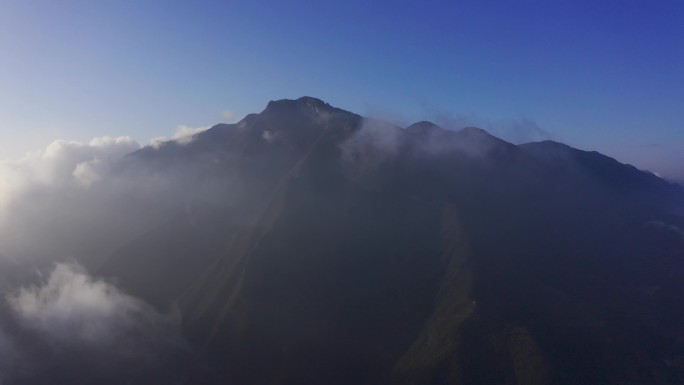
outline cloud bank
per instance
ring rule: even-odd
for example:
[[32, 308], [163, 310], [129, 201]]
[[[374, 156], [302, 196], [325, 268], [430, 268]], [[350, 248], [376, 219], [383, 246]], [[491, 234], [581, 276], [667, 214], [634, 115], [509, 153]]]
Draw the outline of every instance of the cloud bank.
[[[222, 157], [208, 151], [200, 151], [202, 157], [185, 159], [177, 163], [173, 146], [164, 146], [157, 141], [157, 149], [148, 148], [136, 156], [127, 156], [143, 147], [130, 137], [113, 137], [105, 136], [86, 143], [62, 140], [54, 141], [43, 150], [30, 153], [18, 160], [0, 162], [0, 259], [4, 254], [23, 261], [35, 260], [52, 261], [73, 258], [87, 266], [93, 266], [112, 252], [156, 225], [168, 220], [191, 203], [228, 201], [234, 188], [227, 173], [207, 172], [221, 166], [206, 160]], [[186, 146], [207, 127], [192, 128], [182, 127], [168, 140]], [[149, 157], [159, 157], [156, 161]]]
[[42, 151], [33, 152], [16, 161], [0, 161], [0, 216], [3, 208], [11, 204], [13, 200], [37, 188], [53, 189], [72, 185], [82, 187], [89, 187], [95, 182], [102, 179], [104, 174], [109, 168], [112, 162], [131, 152], [140, 149], [140, 145], [130, 137], [106, 137], [96, 138], [87, 143], [61, 140], [53, 142]]
[[[228, 175], [208, 177], [218, 165], [205, 159], [222, 156], [213, 153], [176, 162], [175, 146], [160, 146], [145, 149], [133, 138], [104, 136], [87, 142], [57, 140], [42, 150], [33, 152], [15, 161], [0, 161], [0, 384], [29, 383], [148, 383], [169, 377], [169, 384], [183, 367], [168, 362], [188, 363], [188, 349], [181, 336], [179, 312], [161, 313], [144, 301], [119, 289], [110, 282], [90, 276], [87, 272], [115, 255], [115, 251], [158, 226], [182, 215], [207, 199], [229, 201], [233, 188]], [[192, 144], [196, 135], [206, 129], [182, 127], [168, 139], [184, 146]], [[49, 271], [44, 280], [37, 282], [34, 271]], [[162, 374], [155, 367], [165, 368]]]
[[[29, 383], [69, 384], [74, 383], [172, 383], [193, 361], [189, 359], [190, 353], [181, 336], [181, 320], [178, 312], [160, 312], [141, 299], [118, 288], [111, 282], [90, 276], [87, 269], [113, 275], [117, 272], [99, 270], [109, 262], [125, 253], [120, 251], [145, 234], [172, 221], [194, 220], [204, 214], [206, 205], [216, 209], [230, 204], [237, 191], [231, 169], [223, 164], [233, 158], [230, 151], [220, 146], [207, 146], [194, 140], [206, 127], [181, 127], [168, 140], [182, 146], [199, 146], [198, 151], [180, 152], [178, 146], [163, 145], [158, 138], [156, 146], [143, 147], [130, 137], [103, 137], [84, 142], [57, 140], [42, 150], [33, 152], [15, 161], [0, 161], [0, 384]], [[37, 282], [36, 271], [49, 272]]]
[[59, 258], [74, 257], [73, 251], [66, 244], [68, 239], [80, 233], [85, 240], [81, 244], [85, 245], [91, 240], [87, 237], [95, 231], [102, 230], [104, 235], [116, 237], [112, 222], [117, 220], [117, 212], [106, 214], [115, 206], [113, 198], [120, 194], [121, 188], [131, 183], [114, 183], [112, 176], [115, 165], [126, 155], [142, 147], [130, 137], [105, 137], [94, 139], [87, 143], [59, 140], [52, 143], [43, 150], [30, 153], [18, 160], [0, 162], [0, 254], [10, 255], [20, 259], [41, 255], [47, 258]]

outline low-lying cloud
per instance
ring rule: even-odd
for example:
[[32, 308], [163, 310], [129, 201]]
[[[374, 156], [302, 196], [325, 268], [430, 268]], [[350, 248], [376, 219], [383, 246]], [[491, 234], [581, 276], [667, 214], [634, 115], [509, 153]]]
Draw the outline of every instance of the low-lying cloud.
[[393, 161], [400, 152], [409, 151], [418, 156], [442, 156], [455, 153], [472, 158], [483, 158], [491, 150], [495, 140], [482, 130], [476, 129], [456, 130], [446, 129], [428, 122], [421, 122], [408, 129], [404, 129], [382, 121], [373, 119], [364, 119], [358, 130], [342, 144], [342, 158], [355, 169], [376, 169], [380, 164]]
[[505, 124], [500, 125], [500, 128], [494, 130], [494, 134], [512, 143], [517, 144], [541, 141], [552, 139], [552, 135], [546, 130], [539, 126], [535, 120], [526, 118], [525, 119], [515, 120]]
[[262, 133], [262, 137], [266, 142], [270, 143], [274, 143], [278, 138], [278, 134], [279, 133], [268, 130], [266, 130]]
[[132, 381], [131, 373], [143, 373], [158, 365], [163, 365], [170, 356], [185, 354], [187, 347], [181, 336], [180, 312], [162, 314], [143, 301], [123, 292], [109, 282], [89, 276], [83, 268], [75, 263], [57, 263], [44, 282], [25, 286], [6, 294], [5, 299], [16, 336], [11, 339], [6, 332], [0, 329], [0, 380], [24, 383], [49, 379], [58, 383], [81, 373], [86, 378], [115, 382], [121, 380]]
[[478, 127], [484, 129], [491, 134], [497, 137], [514, 144], [519, 144], [554, 139], [554, 135], [549, 131], [538, 124], [536, 120], [529, 118], [525, 118], [494, 121], [471, 115], [455, 114], [445, 111], [437, 110], [432, 112], [433, 119], [436, 124], [447, 129], [457, 131], [467, 127]]
[[[177, 145], [145, 149], [133, 138], [105, 136], [86, 142], [58, 140], [15, 161], [0, 161], [0, 383], [148, 383], [143, 379], [173, 378], [175, 365], [167, 360], [186, 362], [188, 351], [181, 336], [179, 312], [160, 312], [132, 294], [124, 292], [108, 281], [90, 276], [87, 272], [116, 256], [118, 250], [153, 229], [172, 220], [188, 220], [184, 213], [209, 202], [229, 203], [235, 188], [229, 172], [218, 174], [212, 171], [222, 166], [208, 160], [229, 156], [214, 147], [200, 151], [201, 157], [178, 158]], [[169, 139], [185, 147], [193, 144], [194, 136], [206, 129], [182, 127]], [[33, 271], [50, 271], [38, 283]], [[165, 367], [164, 373], [157, 373], [154, 367]], [[71, 263], [54, 263], [65, 260], [79, 261]]]
[[365, 118], [362, 121], [360, 128], [344, 144], [344, 156], [349, 157], [365, 156], [371, 151], [379, 152], [379, 155], [392, 157], [398, 152], [401, 142], [401, 128], [379, 120]]
[[64, 187], [70, 185], [89, 187], [96, 181], [102, 179], [104, 173], [110, 166], [111, 162], [140, 148], [139, 144], [130, 137], [106, 137], [96, 138], [87, 143], [72, 141], [59, 140], [52, 143], [43, 150], [30, 153], [17, 161], [0, 161], [0, 216], [3, 207], [7, 207], [15, 199], [35, 188], [44, 188], [48, 189]]
[[167, 142], [171, 141], [181, 145], [186, 145], [193, 142], [196, 135], [210, 128], [210, 126], [192, 127], [181, 125], [171, 137], [161, 137], [153, 138], [150, 142], [151, 146], [157, 149], [164, 145]]
[[0, 253], [17, 257], [42, 254], [48, 257], [64, 258], [74, 256], [62, 249], [66, 234], [87, 234], [86, 229], [102, 229], [99, 225], [108, 217], [114, 219], [116, 214], [106, 214], [118, 187], [106, 182], [111, 179], [112, 168], [123, 156], [141, 148], [139, 144], [130, 137], [100, 137], [87, 143], [59, 140], [52, 143], [43, 150], [30, 153], [18, 160], [0, 162]]
[[95, 346], [120, 354], [135, 354], [142, 353], [146, 343], [178, 339], [179, 315], [161, 315], [143, 301], [122, 292], [110, 283], [92, 278], [76, 263], [58, 263], [42, 285], [25, 287], [6, 297], [15, 314], [24, 326], [49, 338], [59, 344], [79, 344]]
[[341, 145], [341, 149], [342, 159], [350, 176], [354, 179], [372, 181], [372, 176], [377, 170], [395, 159], [401, 147], [402, 129], [398, 127], [379, 120], [364, 118], [358, 130]]
[[[131, 240], [180, 212], [190, 202], [229, 202], [233, 185], [227, 172], [217, 175], [205, 171], [219, 166], [206, 160], [223, 156], [209, 153], [200, 158], [175, 162], [174, 148], [169, 146], [167, 151], [149, 149], [146, 154], [159, 157], [159, 161], [152, 161], [142, 156], [128, 156], [142, 146], [130, 137], [112, 137], [106, 136], [86, 142], [59, 140], [52, 143], [43, 150], [30, 153], [18, 160], [0, 162], [0, 257], [7, 254], [20, 261], [37, 260], [49, 261], [73, 258], [90, 267], [89, 259], [95, 264]], [[206, 129], [182, 127], [170, 140], [183, 145], [190, 145], [196, 135]]]

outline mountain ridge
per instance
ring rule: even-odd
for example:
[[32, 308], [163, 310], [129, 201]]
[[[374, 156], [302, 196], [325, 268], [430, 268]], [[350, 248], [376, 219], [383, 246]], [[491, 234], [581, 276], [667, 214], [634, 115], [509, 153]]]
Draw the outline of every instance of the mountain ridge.
[[[219, 123], [214, 125], [207, 130], [193, 135], [193, 138], [202, 138], [210, 135], [215, 137], [219, 136], [218, 132], [224, 133], [237, 127], [244, 128], [254, 124], [257, 119], [262, 118], [264, 114], [269, 115], [276, 115], [283, 112], [308, 111], [303, 114], [313, 119], [317, 117], [329, 115], [334, 113], [353, 116], [357, 118], [362, 117], [343, 109], [337, 108], [322, 100], [311, 96], [303, 96], [296, 99], [288, 99], [270, 100], [262, 113], [250, 113], [235, 124]], [[430, 121], [419, 121], [406, 126], [403, 130], [407, 132], [418, 133], [425, 135], [444, 131], [459, 133], [464, 136], [488, 136], [504, 142], [506, 141], [492, 135], [482, 128], [470, 126], [457, 130], [446, 129]], [[547, 146], [562, 151], [572, 150], [600, 154], [596, 151], [583, 150], [575, 148], [563, 143], [550, 140], [545, 140], [537, 142], [530, 142], [517, 145], [522, 148], [529, 148], [537, 146]], [[653, 173], [631, 166], [648, 175]], [[165, 143], [173, 142], [172, 139]], [[668, 180], [661, 178], [664, 182]], [[311, 110], [314, 114], [310, 114]], [[670, 182], [680, 184], [676, 182]]]
[[[684, 222], [676, 209], [684, 199], [680, 188], [602, 155], [547, 141], [515, 146], [474, 127], [452, 132], [429, 122], [419, 122], [404, 128], [344, 111], [315, 98], [272, 101], [264, 110], [232, 125], [218, 125], [195, 136], [192, 142], [142, 150], [129, 157], [137, 169], [190, 170], [189, 198], [174, 217], [115, 253], [100, 271], [118, 278], [124, 287], [160, 308], [177, 301], [184, 317], [184, 328], [203, 365], [187, 367], [187, 377], [195, 382], [220, 384], [228, 378], [236, 383], [317, 384], [373, 383], [378, 384], [475, 384], [676, 383], [684, 378], [683, 370], [667, 364], [678, 357], [677, 327], [684, 314], [668, 312], [684, 292], [683, 242], [672, 235]], [[213, 200], [197, 197], [200, 191], [228, 180]]]

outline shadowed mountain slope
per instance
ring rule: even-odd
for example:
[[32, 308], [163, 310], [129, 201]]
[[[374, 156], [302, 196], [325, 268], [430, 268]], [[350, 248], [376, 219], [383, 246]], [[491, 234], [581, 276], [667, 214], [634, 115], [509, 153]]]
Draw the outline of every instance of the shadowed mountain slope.
[[684, 312], [681, 305], [684, 287], [684, 237], [677, 234], [684, 221], [677, 213], [684, 199], [682, 188], [597, 153], [583, 152], [551, 141], [515, 146], [474, 127], [452, 132], [425, 121], [403, 128], [341, 110], [312, 97], [270, 102], [262, 113], [249, 115], [237, 124], [221, 124], [197, 135], [187, 144], [169, 142], [158, 148], [149, 147], [128, 156], [120, 168], [191, 173], [197, 183], [187, 187], [185, 205], [147, 233], [116, 252], [101, 267], [101, 273], [116, 277], [123, 286], [161, 308], [177, 303], [182, 311], [185, 330], [199, 357], [185, 368], [187, 383], [269, 384], [616, 384], [633, 383], [674, 384], [684, 382]]

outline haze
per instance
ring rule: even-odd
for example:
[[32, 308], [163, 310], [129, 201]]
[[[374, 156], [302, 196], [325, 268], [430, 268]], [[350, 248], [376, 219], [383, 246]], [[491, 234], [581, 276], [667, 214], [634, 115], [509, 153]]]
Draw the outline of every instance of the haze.
[[400, 2], [193, 2], [129, 1], [105, 2], [8, 0], [0, 4], [0, 384], [86, 384], [463, 385], [684, 384], [684, 368], [684, 50], [684, 5], [681, 1], [563, 2], [446, 1]]

